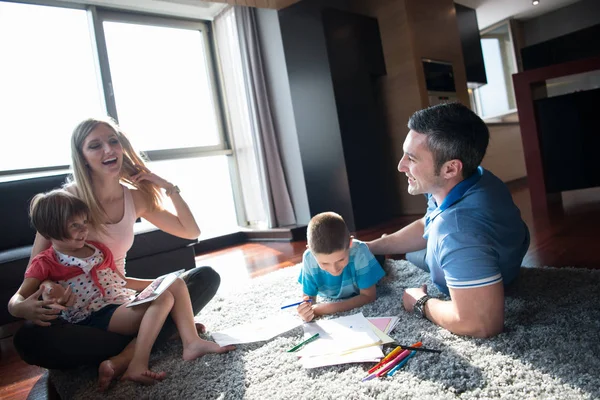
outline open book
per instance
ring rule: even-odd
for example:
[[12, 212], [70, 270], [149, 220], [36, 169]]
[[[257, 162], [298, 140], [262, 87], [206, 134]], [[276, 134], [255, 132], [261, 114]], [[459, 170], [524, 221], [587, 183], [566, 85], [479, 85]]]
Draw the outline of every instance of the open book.
[[152, 301], [159, 297], [185, 270], [183, 269], [163, 275], [157, 278], [134, 298], [132, 302], [125, 307], [130, 307]]

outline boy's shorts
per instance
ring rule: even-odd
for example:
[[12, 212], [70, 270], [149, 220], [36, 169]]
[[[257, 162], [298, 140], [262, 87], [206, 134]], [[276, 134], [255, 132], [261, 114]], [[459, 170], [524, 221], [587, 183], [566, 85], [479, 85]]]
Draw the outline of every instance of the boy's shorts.
[[113, 314], [120, 305], [116, 304], [111, 304], [104, 307], [98, 311], [94, 312], [89, 316], [83, 320], [77, 323], [77, 325], [88, 326], [104, 330], [108, 330], [108, 327]]

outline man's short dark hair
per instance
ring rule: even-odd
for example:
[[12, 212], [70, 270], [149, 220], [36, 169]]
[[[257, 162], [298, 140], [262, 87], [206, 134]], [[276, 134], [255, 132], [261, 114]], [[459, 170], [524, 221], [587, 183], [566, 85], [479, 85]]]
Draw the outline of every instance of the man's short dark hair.
[[453, 159], [459, 159], [463, 165], [463, 178], [467, 178], [474, 173], [484, 157], [489, 141], [489, 130], [481, 118], [461, 103], [454, 102], [433, 106], [416, 112], [409, 118], [408, 128], [418, 133], [427, 135], [427, 144], [433, 155], [436, 173], [438, 175], [444, 163]]
[[331, 254], [338, 251], [349, 249], [350, 234], [346, 224], [341, 216], [333, 212], [325, 212], [315, 215], [308, 224], [307, 233], [308, 246], [313, 253], [322, 254]]
[[36, 195], [32, 200], [30, 206], [30, 216], [33, 227], [45, 238], [59, 240], [71, 239], [68, 230], [68, 223], [71, 218], [89, 215], [89, 209], [85, 203], [74, 195], [62, 189], [58, 189], [49, 192]]

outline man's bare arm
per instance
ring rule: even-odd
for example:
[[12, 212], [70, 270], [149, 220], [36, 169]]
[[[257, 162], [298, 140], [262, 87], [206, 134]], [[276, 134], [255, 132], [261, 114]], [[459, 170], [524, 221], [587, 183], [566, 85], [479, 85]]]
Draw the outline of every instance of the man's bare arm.
[[421, 250], [426, 248], [427, 242], [423, 237], [425, 224], [424, 223], [424, 217], [408, 225], [392, 234], [386, 236], [366, 243], [373, 254], [403, 254], [414, 251]]
[[[502, 332], [504, 324], [504, 290], [502, 281], [491, 285], [467, 289], [449, 289], [452, 301], [445, 301], [431, 298], [424, 307], [426, 317], [434, 323], [458, 335], [464, 335], [484, 338], [494, 336]], [[404, 306], [409, 311], [413, 311], [414, 301], [420, 297], [419, 289], [407, 289], [403, 298]]]

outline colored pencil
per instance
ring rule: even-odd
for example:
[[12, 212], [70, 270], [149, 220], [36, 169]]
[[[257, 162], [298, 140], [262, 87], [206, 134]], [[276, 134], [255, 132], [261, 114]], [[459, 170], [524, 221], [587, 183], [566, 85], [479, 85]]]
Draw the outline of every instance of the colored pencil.
[[299, 302], [287, 305], [281, 307], [281, 309], [285, 309], [290, 307], [297, 306], [305, 302], [312, 302], [312, 300], [311, 299], [307, 299]]
[[372, 373], [388, 362], [400, 353], [403, 350], [400, 345], [393, 350], [378, 363], [375, 366], [368, 370], [369, 375], [370, 374]]
[[384, 375], [393, 368], [411, 353], [411, 351], [409, 350], [404, 350], [396, 357], [379, 370], [377, 372], [375, 376], [380, 377]]
[[416, 351], [413, 350], [408, 356], [393, 368], [387, 373], [387, 376], [391, 377], [392, 376], [403, 366], [408, 362], [408, 360], [416, 354]]
[[[404, 349], [400, 346], [399, 346], [391, 352], [379, 363], [369, 370], [370, 375], [362, 379], [363, 382], [370, 380], [376, 377], [380, 377], [383, 370], [385, 372], [391, 369], [392, 362], [394, 366], [395, 364], [408, 355], [404, 355], [404, 353], [409, 353], [410, 351]], [[423, 342], [415, 342], [411, 347], [421, 346]], [[397, 358], [401, 355], [403, 355], [402, 358]], [[396, 361], [396, 363], [393, 362]]]
[[309, 338], [295, 346], [286, 352], [294, 352], [296, 351], [305, 345], [315, 340], [319, 337], [319, 333], [317, 333], [315, 334]]
[[426, 352], [439, 353], [443, 352], [441, 350], [425, 348], [423, 347], [417, 347], [414, 345], [410, 346], [406, 346], [399, 344], [398, 347], [400, 347], [404, 350], [410, 350]]

